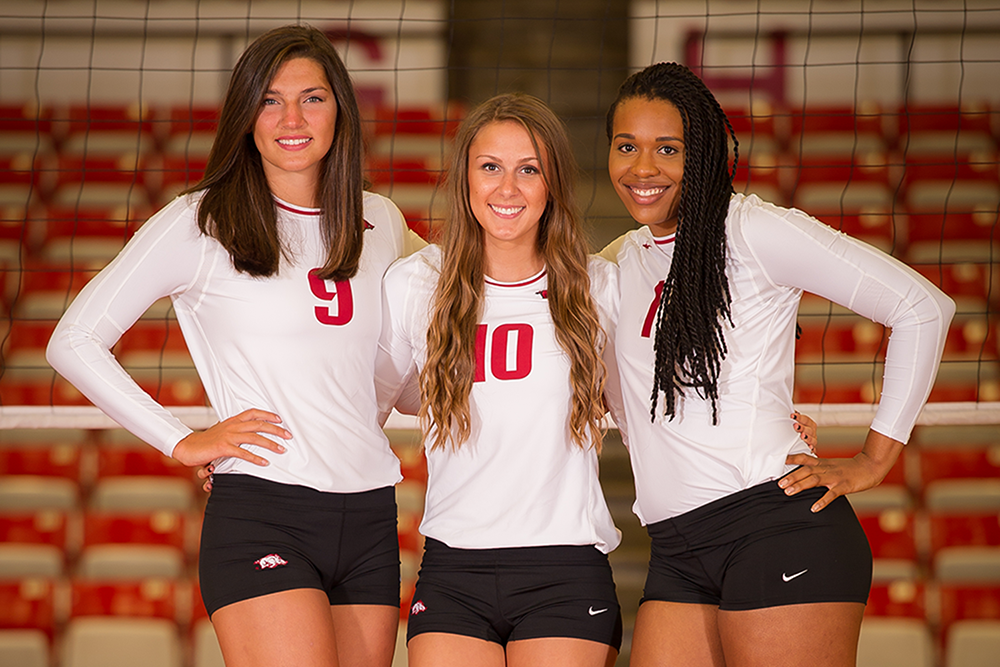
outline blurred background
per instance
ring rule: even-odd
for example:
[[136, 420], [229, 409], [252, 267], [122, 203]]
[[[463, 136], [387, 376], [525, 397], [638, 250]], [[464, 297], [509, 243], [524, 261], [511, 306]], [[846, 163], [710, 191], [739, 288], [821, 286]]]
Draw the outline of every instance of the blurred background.
[[[328, 33], [352, 72], [365, 119], [371, 188], [394, 199], [415, 231], [431, 239], [442, 224], [438, 180], [455, 128], [469, 108], [498, 92], [523, 91], [541, 97], [565, 120], [580, 167], [579, 201], [594, 251], [634, 226], [606, 178], [605, 111], [626, 75], [655, 61], [679, 61], [695, 69], [723, 103], [741, 142], [735, 189], [803, 210], [904, 260], [948, 292], [959, 304], [932, 399], [904, 455], [881, 487], [852, 498], [876, 554], [875, 580], [862, 635], [859, 664], [869, 666], [985, 667], [1000, 656], [1000, 384], [997, 343], [1000, 102], [1000, 2], [944, 0], [727, 0], [587, 0], [542, 2], [523, 0], [48, 0], [33, 2], [0, 0], [0, 534], [0, 666], [122, 665], [208, 667], [222, 662], [197, 591], [197, 544], [204, 498], [188, 471], [116, 427], [48, 367], [42, 352], [55, 323], [78, 289], [116, 254], [148, 216], [202, 176], [231, 68], [247, 44], [266, 30], [288, 23], [308, 23]], [[821, 454], [852, 455], [861, 444], [877, 398], [888, 331], [825, 301], [807, 295], [800, 309], [796, 401], [821, 422]], [[215, 421], [167, 300], [155, 305], [121, 340], [114, 352], [143, 387], [197, 429]], [[649, 540], [631, 510], [633, 494], [627, 454], [612, 428], [602, 460], [602, 484], [626, 541], [611, 557], [627, 624], [620, 665], [627, 664], [630, 633], [645, 574]], [[407, 478], [398, 488], [404, 619], [421, 552], [419, 524], [426, 473], [413, 424], [394, 417], [389, 432]]]

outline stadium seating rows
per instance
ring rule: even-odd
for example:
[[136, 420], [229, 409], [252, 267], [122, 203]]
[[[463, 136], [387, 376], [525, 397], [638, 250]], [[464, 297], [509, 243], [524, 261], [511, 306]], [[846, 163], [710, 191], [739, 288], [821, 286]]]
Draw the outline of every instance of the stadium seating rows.
[[[167, 656], [175, 656], [164, 667], [182, 664], [203, 667], [222, 665], [219, 650], [197, 589], [197, 556], [203, 499], [191, 471], [120, 430], [103, 432], [17, 429], [0, 432], [0, 664], [33, 665], [31, 656], [63, 654], [63, 666], [75, 664], [68, 653], [76, 649], [92, 656], [109, 636], [122, 634], [121, 645], [128, 645], [133, 634], [145, 642], [162, 643]], [[405, 621], [423, 542], [417, 531], [426, 481], [426, 464], [412, 431], [389, 431], [406, 479], [397, 489], [402, 568], [401, 617]], [[129, 650], [119, 650], [118, 660]]]
[[[0, 598], [0, 655], [26, 656], [17, 663], [29, 665], [40, 650], [53, 651], [58, 637], [68, 646], [96, 646], [117, 631], [118, 644], [163, 642], [163, 654], [196, 666], [217, 664], [218, 650], [198, 598], [195, 571], [201, 500], [189, 473], [145, 446], [110, 434], [59, 433], [42, 443], [0, 433]], [[996, 231], [1000, 186], [1000, 126], [990, 108], [865, 108], [729, 110], [742, 146], [736, 190], [754, 192], [780, 204], [800, 206], [826, 222], [903, 258], [960, 302], [932, 400], [1000, 400], [1000, 368], [995, 317], [998, 290]], [[202, 177], [216, 124], [216, 109], [108, 107], [46, 109], [0, 106], [0, 309], [5, 365], [0, 404], [81, 405], [87, 401], [45, 365], [42, 349], [67, 302], [157, 207]], [[879, 664], [920, 664], [927, 653], [946, 656], [945, 667], [979, 664], [964, 656], [997, 655], [1000, 629], [1000, 442], [994, 434], [968, 427], [945, 433], [922, 427], [881, 488], [854, 499], [877, 562], [861, 650], [872, 652], [881, 633], [910, 650], [877, 659]], [[414, 229], [426, 236], [443, 203], [434, 193], [461, 107], [442, 109], [369, 109], [369, 177], [375, 190], [393, 197]], [[806, 298], [800, 311], [796, 400], [800, 402], [870, 402], [877, 394], [888, 331], [824, 301]], [[125, 335], [114, 351], [144, 387], [168, 405], [204, 405], [205, 396], [167, 302], [159, 303]], [[398, 489], [405, 614], [420, 555], [419, 519], [426, 471], [410, 441], [401, 450], [406, 480]], [[823, 431], [824, 453], [854, 452], [863, 435]], [[134, 568], [130, 581], [104, 578]], [[109, 628], [108, 620], [130, 622]]]

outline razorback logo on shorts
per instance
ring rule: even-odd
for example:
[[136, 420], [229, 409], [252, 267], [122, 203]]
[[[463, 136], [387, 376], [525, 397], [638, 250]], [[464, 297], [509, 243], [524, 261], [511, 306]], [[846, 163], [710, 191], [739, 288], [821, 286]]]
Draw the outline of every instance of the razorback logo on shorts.
[[289, 563], [277, 554], [270, 554], [254, 562], [256, 569], [260, 570], [265, 569], [271, 569], [289, 564]]
[[410, 615], [414, 616], [422, 612], [427, 610], [426, 606], [419, 600], [412, 604], [410, 611]]

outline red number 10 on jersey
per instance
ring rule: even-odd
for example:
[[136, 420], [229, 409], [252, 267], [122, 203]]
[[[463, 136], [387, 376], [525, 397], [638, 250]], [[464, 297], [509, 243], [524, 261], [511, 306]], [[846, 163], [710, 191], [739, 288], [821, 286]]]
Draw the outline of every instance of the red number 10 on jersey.
[[498, 380], [514, 380], [526, 378], [531, 371], [532, 361], [533, 329], [529, 324], [505, 324], [495, 327], [490, 335], [487, 324], [479, 324], [476, 334], [475, 355], [476, 366], [474, 382], [486, 381], [487, 363], [487, 345], [489, 345], [489, 370], [491, 375]]

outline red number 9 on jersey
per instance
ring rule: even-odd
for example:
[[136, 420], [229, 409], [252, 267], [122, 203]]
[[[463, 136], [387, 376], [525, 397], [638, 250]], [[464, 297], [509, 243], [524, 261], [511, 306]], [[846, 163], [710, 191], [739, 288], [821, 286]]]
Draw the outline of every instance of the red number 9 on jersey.
[[308, 273], [310, 288], [314, 296], [326, 302], [333, 302], [336, 298], [337, 306], [336, 314], [332, 313], [332, 308], [325, 306], [316, 306], [314, 311], [317, 319], [321, 324], [339, 326], [346, 325], [353, 318], [353, 297], [350, 281], [336, 281], [332, 292], [327, 289], [327, 283], [315, 274], [318, 269], [314, 269]]

